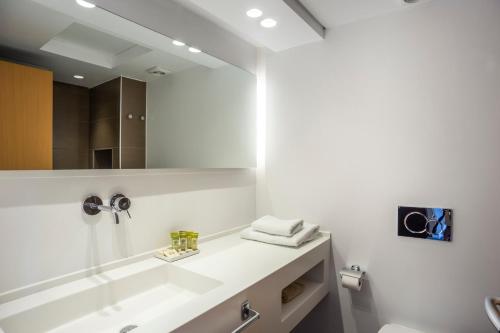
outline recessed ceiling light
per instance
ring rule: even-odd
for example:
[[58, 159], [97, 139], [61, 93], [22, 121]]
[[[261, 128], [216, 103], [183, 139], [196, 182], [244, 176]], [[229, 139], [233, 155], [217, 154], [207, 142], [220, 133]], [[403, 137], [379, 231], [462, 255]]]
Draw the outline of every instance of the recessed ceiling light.
[[95, 4], [89, 2], [84, 0], [76, 0], [76, 3], [83, 7], [88, 8], [95, 8]]
[[73, 76], [75, 79], [82, 80], [84, 79], [84, 76], [83, 75], [79, 75], [77, 74]]
[[246, 13], [247, 16], [251, 18], [257, 18], [262, 16], [263, 12], [260, 10], [256, 8], [255, 8], [248, 10]]
[[265, 18], [267, 19], [263, 19], [260, 23], [262, 27], [268, 28], [272, 28], [276, 26], [277, 25], [277, 21], [271, 18]]
[[177, 46], [185, 46], [185, 43], [180, 41], [174, 40], [173, 39], [172, 44], [173, 44]]
[[193, 47], [189, 47], [189, 51], [193, 53], [199, 53], [202, 51], [198, 49]]

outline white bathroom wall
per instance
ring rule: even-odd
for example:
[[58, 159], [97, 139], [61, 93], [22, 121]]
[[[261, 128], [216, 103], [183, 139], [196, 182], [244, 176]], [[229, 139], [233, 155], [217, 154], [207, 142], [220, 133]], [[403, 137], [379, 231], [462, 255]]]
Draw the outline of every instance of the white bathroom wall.
[[147, 168], [188, 168], [255, 167], [256, 159], [255, 135], [256, 123], [256, 81], [254, 75], [233, 66], [228, 65], [213, 69], [200, 66], [172, 74], [148, 83], [147, 92], [148, 121], [147, 126]]
[[[284, 217], [298, 216], [332, 231], [334, 260], [337, 271], [345, 265], [358, 264], [368, 272], [368, 284], [362, 293], [353, 293], [341, 288], [333, 281], [330, 297], [297, 328], [296, 332], [325, 332], [372, 333], [385, 323], [396, 322], [430, 333], [485, 333], [493, 331], [484, 313], [483, 302], [485, 295], [500, 295], [499, 235], [500, 219], [497, 209], [500, 196], [500, 2], [496, 0], [442, 0], [427, 2], [405, 11], [335, 28], [329, 32], [325, 41], [267, 56], [268, 130], [266, 170], [267, 186], [257, 197], [267, 199], [258, 209], [258, 215], [268, 212]], [[449, 243], [397, 237], [397, 205], [450, 207], [454, 210], [453, 242]]]
[[[182, 229], [199, 231], [201, 236], [221, 231], [251, 222], [255, 217], [255, 176], [253, 170], [220, 170], [121, 171], [94, 170], [90, 171], [20, 172], [0, 172], [0, 179], [0, 293], [43, 280], [155, 249], [168, 244], [170, 231]], [[111, 214], [105, 212], [93, 218], [82, 213], [81, 203], [88, 194], [98, 194], [106, 203], [114, 192], [121, 192], [131, 197], [132, 205], [130, 210], [132, 221], [122, 214], [120, 225], [115, 225]]]

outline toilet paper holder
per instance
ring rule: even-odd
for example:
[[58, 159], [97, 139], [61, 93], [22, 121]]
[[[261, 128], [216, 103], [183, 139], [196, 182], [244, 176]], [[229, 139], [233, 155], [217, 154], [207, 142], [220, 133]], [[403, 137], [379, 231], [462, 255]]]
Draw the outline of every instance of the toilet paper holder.
[[339, 274], [341, 279], [344, 275], [352, 277], [357, 279], [364, 280], [365, 278], [365, 271], [362, 271], [359, 265], [353, 265], [349, 268], [347, 268], [347, 267], [341, 270]]

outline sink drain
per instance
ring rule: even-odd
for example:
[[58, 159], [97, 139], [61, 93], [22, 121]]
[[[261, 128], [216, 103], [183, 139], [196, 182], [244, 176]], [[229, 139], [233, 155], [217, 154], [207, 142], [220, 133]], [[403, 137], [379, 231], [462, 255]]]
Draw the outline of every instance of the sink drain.
[[127, 333], [138, 327], [137, 325], [128, 325], [124, 327], [120, 330], [120, 333]]

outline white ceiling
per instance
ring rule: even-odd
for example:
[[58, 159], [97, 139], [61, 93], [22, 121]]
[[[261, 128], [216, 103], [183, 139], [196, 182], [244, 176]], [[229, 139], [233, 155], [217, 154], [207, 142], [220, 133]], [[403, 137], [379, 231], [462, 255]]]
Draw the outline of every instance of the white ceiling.
[[[337, 26], [355, 22], [381, 15], [387, 14], [391, 12], [408, 8], [418, 4], [407, 4], [400, 0], [300, 0], [303, 4], [325, 27], [330, 28]], [[422, 3], [429, 0], [421, 0]]]
[[[315, 32], [292, 10], [286, 4], [284, 0], [174, 0], [191, 9], [233, 32], [242, 38], [259, 47], [266, 47], [274, 51], [280, 51], [297, 46], [321, 40], [320, 36]], [[299, 0], [310, 13], [326, 28], [333, 28], [337, 26], [362, 20], [400, 10], [417, 5], [409, 5], [400, 0]], [[263, 17], [272, 17], [278, 21], [278, 25], [272, 29], [265, 29], [259, 26], [259, 19], [250, 19], [245, 14], [247, 10], [252, 8], [261, 9], [264, 13]], [[420, 0], [425, 2], [430, 0]]]
[[[94, 86], [121, 75], [145, 81], [150, 81], [158, 78], [147, 73], [146, 70], [156, 65], [170, 72], [176, 72], [199, 65], [213, 68], [227, 64], [204, 53], [195, 54], [188, 52], [187, 47], [175, 47], [171, 39], [98, 8], [86, 9], [79, 6], [72, 0], [0, 0], [0, 56], [12, 60], [50, 69], [54, 72], [55, 80], [89, 87]], [[81, 74], [85, 76], [85, 80], [75, 80], [73, 74]]]
[[63, 56], [107, 68], [112, 69], [121, 64], [126, 64], [153, 51], [152, 49], [141, 46], [131, 42], [88, 27], [77, 23], [73, 23], [56, 35], [40, 48], [40, 50]]
[[[315, 31], [282, 0], [177, 0], [177, 2], [191, 9], [217, 23], [223, 27], [235, 33], [246, 40], [257, 46], [263, 46], [277, 52], [308, 43], [322, 40], [322, 37]], [[269, 29], [264, 28], [259, 25], [260, 20], [268, 17], [275, 19], [278, 23], [276, 27]], [[253, 8], [258, 8], [265, 14], [260, 18], [254, 19], [247, 17], [246, 11]]]

